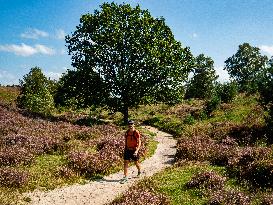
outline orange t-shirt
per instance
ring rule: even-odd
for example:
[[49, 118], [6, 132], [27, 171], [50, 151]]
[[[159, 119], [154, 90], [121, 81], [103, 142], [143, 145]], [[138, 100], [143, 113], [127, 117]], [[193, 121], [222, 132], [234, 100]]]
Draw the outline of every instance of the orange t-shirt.
[[138, 130], [136, 130], [132, 132], [129, 130], [128, 129], [125, 135], [126, 144], [126, 148], [131, 148], [135, 149], [138, 145], [138, 139], [140, 139], [140, 134]]

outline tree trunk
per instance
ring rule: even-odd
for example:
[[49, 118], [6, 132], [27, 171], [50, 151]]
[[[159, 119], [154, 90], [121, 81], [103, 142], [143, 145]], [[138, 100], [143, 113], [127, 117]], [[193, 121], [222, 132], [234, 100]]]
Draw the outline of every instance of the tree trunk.
[[128, 109], [129, 111], [128, 106], [125, 105], [123, 111], [123, 117], [124, 125], [128, 124], [128, 120], [129, 114]]

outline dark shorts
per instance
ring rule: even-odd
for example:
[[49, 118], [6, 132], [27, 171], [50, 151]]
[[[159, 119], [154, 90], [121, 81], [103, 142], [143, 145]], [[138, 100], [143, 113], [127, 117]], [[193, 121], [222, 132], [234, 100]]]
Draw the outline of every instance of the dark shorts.
[[135, 150], [131, 150], [125, 149], [124, 152], [124, 160], [138, 161], [140, 157], [139, 158], [139, 154], [138, 153], [135, 157], [134, 154]]

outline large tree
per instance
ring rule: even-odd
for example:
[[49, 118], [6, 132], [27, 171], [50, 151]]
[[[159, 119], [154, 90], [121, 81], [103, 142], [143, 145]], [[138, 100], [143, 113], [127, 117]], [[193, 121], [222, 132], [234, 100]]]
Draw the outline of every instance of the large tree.
[[273, 86], [273, 55], [268, 62], [268, 63], [267, 67], [261, 78], [259, 82], [259, 86], [260, 100], [265, 109], [268, 111], [268, 115], [266, 115], [266, 121], [268, 129], [268, 136], [271, 142], [272, 143], [273, 143], [273, 139], [272, 135], [273, 129]]
[[198, 98], [202, 99], [211, 97], [215, 84], [216, 81], [218, 77], [214, 68], [214, 61], [209, 57], [207, 57], [203, 54], [201, 54], [196, 57], [195, 61], [195, 65], [193, 71], [193, 77], [191, 78], [187, 84], [187, 88], [185, 97], [188, 98]]
[[225, 68], [223, 69], [227, 70], [231, 78], [232, 78], [238, 83], [239, 89], [240, 91], [244, 91], [252, 93], [252, 92], [256, 92], [258, 89], [258, 81], [260, 77], [261, 73], [263, 73], [266, 66], [267, 60], [268, 60], [266, 56], [261, 55], [260, 50], [260, 49], [256, 47], [252, 47], [249, 43], [245, 43], [241, 45], [239, 45], [238, 51], [233, 56], [228, 58], [225, 62]]
[[[121, 111], [124, 115], [124, 123], [128, 118], [128, 108], [139, 105], [143, 99], [147, 98], [155, 100], [162, 99], [166, 100], [165, 94], [168, 93], [168, 101], [175, 101], [180, 96], [175, 94], [180, 92], [193, 64], [193, 58], [189, 48], [183, 48], [180, 42], [176, 41], [170, 29], [165, 23], [164, 18], [153, 18], [148, 10], [141, 10], [139, 6], [133, 8], [128, 4], [105, 3], [101, 5], [101, 10], [95, 10], [93, 14], [87, 14], [82, 16], [80, 20], [80, 24], [76, 27], [76, 31], [66, 38], [69, 54], [72, 55], [72, 64], [75, 68], [90, 76], [98, 75], [102, 81], [104, 93], [108, 93], [103, 101], [108, 107]], [[89, 94], [93, 94], [91, 90]]]

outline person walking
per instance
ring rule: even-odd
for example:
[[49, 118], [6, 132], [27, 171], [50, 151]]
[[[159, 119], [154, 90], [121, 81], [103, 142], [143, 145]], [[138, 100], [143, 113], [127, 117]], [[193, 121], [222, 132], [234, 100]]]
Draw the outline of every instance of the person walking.
[[141, 144], [141, 136], [139, 131], [135, 129], [134, 122], [135, 121], [129, 120], [128, 123], [129, 129], [126, 131], [125, 136], [125, 140], [124, 159], [124, 176], [122, 180], [121, 179], [121, 183], [124, 183], [128, 181], [128, 166], [130, 161], [134, 161], [138, 171], [138, 178], [141, 174], [141, 167], [139, 161], [140, 156], [139, 155], [139, 151]]

